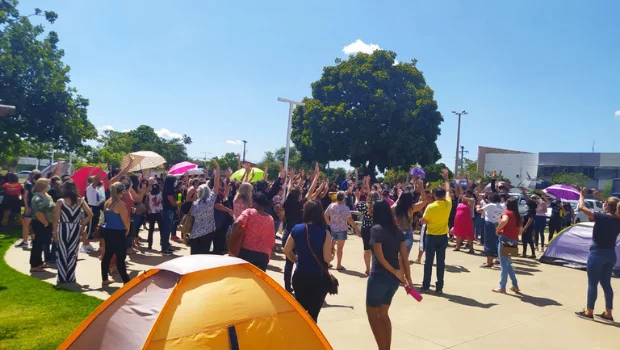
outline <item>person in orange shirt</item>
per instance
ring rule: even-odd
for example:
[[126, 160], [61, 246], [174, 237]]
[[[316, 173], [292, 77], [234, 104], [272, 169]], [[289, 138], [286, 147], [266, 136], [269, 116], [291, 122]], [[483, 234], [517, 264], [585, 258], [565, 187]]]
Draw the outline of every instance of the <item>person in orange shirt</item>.
[[4, 192], [3, 207], [4, 209], [2, 219], [2, 226], [7, 226], [9, 222], [11, 215], [15, 215], [15, 223], [21, 224], [21, 196], [23, 191], [23, 187], [18, 181], [17, 175], [13, 173], [9, 173], [7, 176], [7, 181], [1, 186]]

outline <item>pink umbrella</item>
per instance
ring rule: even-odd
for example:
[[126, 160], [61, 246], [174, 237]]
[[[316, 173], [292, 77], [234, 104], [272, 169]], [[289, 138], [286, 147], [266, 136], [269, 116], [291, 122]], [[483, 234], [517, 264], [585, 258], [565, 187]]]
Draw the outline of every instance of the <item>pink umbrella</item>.
[[547, 193], [551, 194], [556, 197], [567, 200], [578, 200], [580, 196], [580, 192], [576, 189], [568, 185], [557, 184], [546, 188], [544, 191]]
[[182, 175], [188, 171], [191, 170], [195, 169], [199, 166], [190, 162], [181, 162], [172, 166], [168, 172], [168, 175], [176, 176], [177, 175]]

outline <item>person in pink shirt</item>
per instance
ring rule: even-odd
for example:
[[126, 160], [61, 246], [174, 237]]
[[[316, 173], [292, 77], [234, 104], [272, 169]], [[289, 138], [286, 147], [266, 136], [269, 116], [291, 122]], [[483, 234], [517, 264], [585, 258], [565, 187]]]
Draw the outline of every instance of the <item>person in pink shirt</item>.
[[390, 207], [394, 205], [395, 202], [390, 198], [390, 194], [388, 190], [383, 190], [382, 194], [383, 196], [383, 200], [387, 202], [390, 206]]
[[269, 205], [269, 201], [264, 193], [258, 192], [253, 195], [252, 202], [252, 207], [243, 211], [236, 220], [235, 225], [243, 225], [245, 233], [241, 249], [238, 257], [248, 261], [265, 272], [270, 259], [270, 255], [275, 244], [275, 236], [274, 221], [272, 216], [263, 210]]

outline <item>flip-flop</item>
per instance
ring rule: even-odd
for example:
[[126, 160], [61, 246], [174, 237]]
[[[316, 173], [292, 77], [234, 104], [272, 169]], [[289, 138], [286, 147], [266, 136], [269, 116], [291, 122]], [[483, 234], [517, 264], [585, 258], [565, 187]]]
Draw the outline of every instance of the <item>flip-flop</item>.
[[614, 321], [613, 317], [609, 317], [605, 316], [605, 313], [603, 313], [595, 315], [596, 317], [608, 322], [614, 322]]
[[480, 266], [482, 268], [492, 268], [493, 266], [494, 265], [490, 264], [485, 263]]
[[347, 269], [343, 266], [339, 267], [341, 268], [337, 268], [338, 271], [342, 271]]

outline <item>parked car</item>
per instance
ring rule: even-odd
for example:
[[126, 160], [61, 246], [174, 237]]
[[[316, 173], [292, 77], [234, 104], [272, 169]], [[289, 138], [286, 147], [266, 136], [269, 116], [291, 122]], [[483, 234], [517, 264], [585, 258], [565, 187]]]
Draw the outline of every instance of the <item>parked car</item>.
[[[578, 208], [578, 201], [574, 200], [569, 200], [567, 201], [562, 201], [565, 202], [569, 202], [574, 211], [575, 215], [574, 219], [574, 223], [586, 222], [590, 222], [590, 221], [586, 214]], [[592, 210], [595, 210], [591, 201], [585, 201], [585, 203], [586, 207]], [[547, 222], [549, 221], [551, 214], [551, 208], [549, 208], [548, 207], [546, 216], [547, 218]]]
[[25, 182], [32, 173], [33, 172], [28, 170], [25, 170], [21, 171], [16, 174], [18, 178], [20, 183], [21, 183]]
[[[603, 203], [599, 200], [597, 199], [585, 198], [585, 202], [587, 207], [592, 209], [596, 211], [604, 214], [605, 212], [603, 207]], [[591, 205], [589, 206], [588, 207], [588, 202]]]

